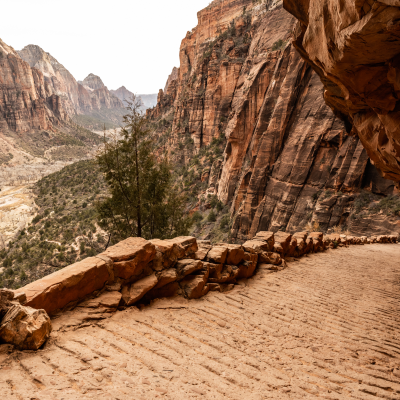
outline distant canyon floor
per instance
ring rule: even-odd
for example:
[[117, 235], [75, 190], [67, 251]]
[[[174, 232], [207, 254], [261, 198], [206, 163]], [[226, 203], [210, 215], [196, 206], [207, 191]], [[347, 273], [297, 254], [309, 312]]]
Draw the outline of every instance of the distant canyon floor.
[[34, 352], [6, 352], [0, 355], [0, 388], [4, 398], [11, 399], [130, 399], [233, 399], [237, 400], [290, 399], [400, 399], [400, 294], [400, 245], [375, 244], [338, 249], [311, 255], [290, 263], [285, 271], [267, 274], [261, 271], [228, 293], [210, 293], [200, 300], [188, 301], [180, 298], [159, 300], [141, 309], [131, 308], [117, 313], [107, 320], [87, 322], [77, 329], [73, 311], [67, 318], [55, 320], [52, 338], [42, 351]]

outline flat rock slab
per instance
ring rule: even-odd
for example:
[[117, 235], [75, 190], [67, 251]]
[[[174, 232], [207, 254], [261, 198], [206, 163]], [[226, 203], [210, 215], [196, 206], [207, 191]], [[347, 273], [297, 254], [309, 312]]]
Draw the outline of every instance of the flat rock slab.
[[90, 257], [80, 262], [76, 263], [45, 277], [26, 286], [22, 289], [16, 291], [17, 294], [23, 291], [27, 297], [27, 301], [24, 305], [39, 309], [43, 309], [50, 314], [57, 310], [61, 309], [71, 302], [84, 299], [86, 296], [104, 287], [105, 283], [109, 280], [110, 276], [106, 261], [96, 257]]
[[111, 318], [62, 332], [53, 332], [54, 342], [50, 341], [42, 352], [10, 354], [7, 348], [0, 356], [0, 391], [2, 398], [12, 400], [36, 398], [41, 400], [62, 398], [66, 400], [113, 399], [127, 400], [146, 399], [274, 400], [325, 399], [347, 400], [398, 399], [400, 388], [400, 328], [399, 311], [400, 245], [374, 244], [337, 249], [311, 255], [290, 263], [288, 268], [279, 272], [259, 273], [242, 285], [216, 284], [210, 289], [216, 290], [198, 300], [187, 300], [183, 298], [157, 300], [141, 311], [134, 307], [114, 314]]

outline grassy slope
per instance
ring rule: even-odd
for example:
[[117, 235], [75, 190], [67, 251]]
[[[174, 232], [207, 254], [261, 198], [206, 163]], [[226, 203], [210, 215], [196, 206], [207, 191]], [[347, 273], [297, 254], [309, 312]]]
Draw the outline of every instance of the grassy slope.
[[4, 272], [0, 277], [0, 287], [17, 288], [77, 261], [101, 252], [105, 246], [105, 240], [104, 235], [96, 225], [96, 214], [94, 202], [106, 193], [106, 186], [98, 169], [95, 161], [81, 161], [66, 167], [62, 170], [44, 178], [34, 185], [35, 200], [39, 209], [38, 214], [29, 228], [21, 233], [17, 239], [5, 250], [0, 251], [0, 266], [5, 268]]

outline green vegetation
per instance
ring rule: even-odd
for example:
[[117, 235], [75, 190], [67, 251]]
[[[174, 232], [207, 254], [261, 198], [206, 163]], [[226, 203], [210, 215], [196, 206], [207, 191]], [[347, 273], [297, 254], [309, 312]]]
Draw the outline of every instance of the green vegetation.
[[287, 42], [281, 39], [280, 39], [274, 43], [272, 47], [272, 51], [274, 51], [282, 49], [284, 47], [285, 47]]
[[6, 164], [13, 159], [14, 156], [10, 153], [6, 154], [2, 153], [0, 153], [0, 165], [2, 164]]
[[134, 99], [126, 106], [130, 114], [124, 115], [124, 126], [121, 132], [122, 138], [113, 138], [105, 144], [102, 152], [98, 155], [97, 160], [109, 186], [110, 197], [98, 203], [99, 225], [110, 234], [114, 243], [132, 236], [149, 238], [169, 238], [187, 234], [191, 220], [184, 215], [185, 197], [180, 195], [178, 191], [173, 189], [171, 167], [164, 156], [154, 157], [155, 149], [147, 125], [147, 120], [140, 111], [141, 104]]
[[88, 129], [96, 130], [101, 131], [106, 127], [106, 130], [118, 128], [121, 124], [123, 120], [123, 116], [127, 113], [125, 108], [121, 108], [119, 109], [103, 109], [96, 111], [92, 111], [91, 113], [83, 115], [83, 114], [73, 116], [74, 122]]
[[5, 272], [0, 277], [0, 287], [17, 288], [77, 261], [96, 254], [104, 250], [106, 243], [107, 237], [97, 224], [97, 213], [94, 205], [96, 201], [106, 196], [107, 188], [96, 162], [92, 160], [78, 162], [44, 178], [32, 187], [36, 197], [35, 201], [38, 206], [38, 213], [27, 230], [22, 231], [18, 237], [7, 248], [0, 251], [0, 267], [5, 267]]
[[87, 147], [99, 145], [102, 141], [98, 135], [82, 127], [75, 124], [72, 121], [59, 126], [56, 131], [44, 130], [20, 134], [9, 130], [6, 135], [13, 139], [17, 146], [21, 148], [28, 153], [34, 156], [39, 157], [51, 156], [54, 160], [67, 160], [82, 157], [87, 154]]

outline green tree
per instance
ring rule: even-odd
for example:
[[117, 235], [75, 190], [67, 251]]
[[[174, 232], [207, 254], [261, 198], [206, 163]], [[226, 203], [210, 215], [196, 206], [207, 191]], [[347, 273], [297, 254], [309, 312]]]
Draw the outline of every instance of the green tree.
[[109, 188], [110, 196], [96, 205], [99, 216], [99, 225], [111, 235], [113, 243], [131, 236], [149, 238], [167, 238], [187, 234], [192, 220], [184, 214], [185, 200], [173, 187], [171, 168], [166, 158], [160, 155], [156, 156], [156, 150], [148, 128], [148, 121], [140, 110], [140, 101], [134, 97], [131, 102], [127, 102], [128, 114], [123, 117], [123, 127], [119, 134], [114, 134], [109, 141], [105, 140], [102, 151], [97, 155], [97, 160]]

